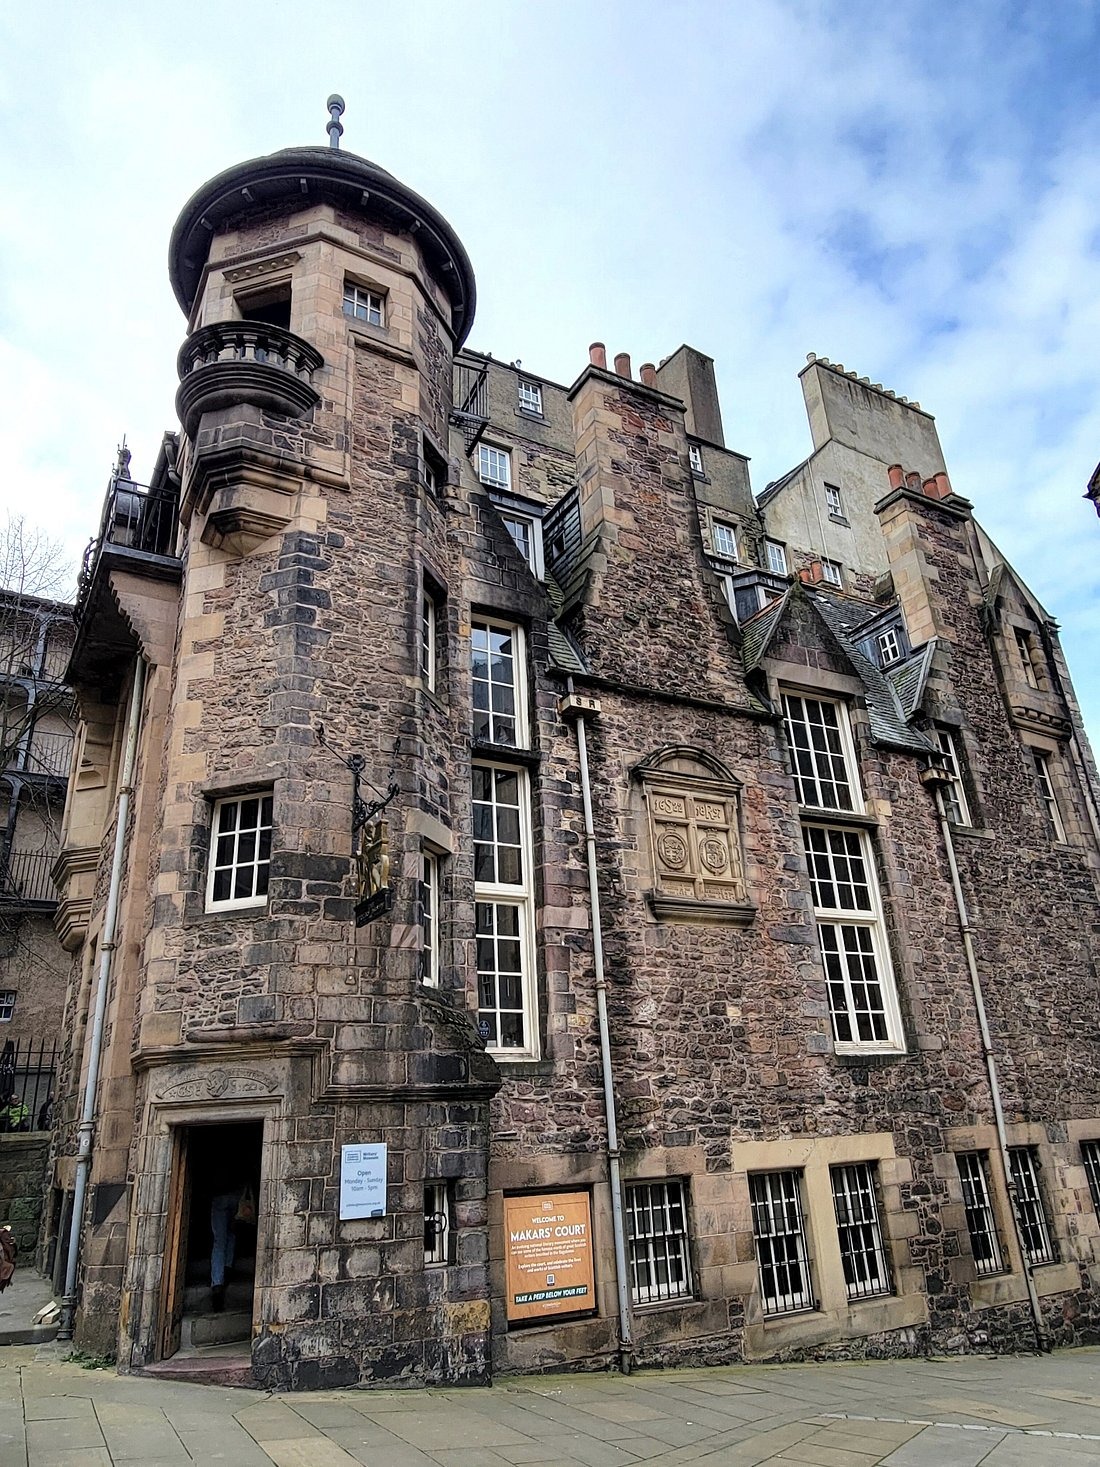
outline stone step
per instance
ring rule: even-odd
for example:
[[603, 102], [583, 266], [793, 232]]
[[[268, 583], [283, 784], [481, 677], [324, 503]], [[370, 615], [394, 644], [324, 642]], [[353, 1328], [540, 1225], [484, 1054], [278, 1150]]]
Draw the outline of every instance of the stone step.
[[181, 1323], [181, 1349], [218, 1345], [251, 1340], [252, 1318], [250, 1311], [232, 1311], [227, 1309], [223, 1312], [194, 1314], [190, 1316], [185, 1315]]

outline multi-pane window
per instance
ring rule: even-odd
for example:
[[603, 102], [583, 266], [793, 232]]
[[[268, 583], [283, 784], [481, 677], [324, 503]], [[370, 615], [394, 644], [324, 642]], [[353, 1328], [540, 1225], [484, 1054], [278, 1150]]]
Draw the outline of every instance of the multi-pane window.
[[783, 700], [787, 735], [799, 803], [817, 809], [854, 810], [857, 805], [848, 766], [848, 733], [843, 709], [837, 703], [796, 695], [785, 695]]
[[739, 559], [736, 532], [735, 527], [729, 523], [715, 520], [712, 524], [712, 541], [714, 553], [724, 558], [735, 561]]
[[1043, 751], [1032, 749], [1032, 755], [1037, 783], [1042, 804], [1057, 841], [1065, 842], [1065, 832], [1051, 774], [1051, 756]]
[[509, 452], [488, 444], [482, 443], [478, 447], [478, 477], [483, 484], [500, 489], [509, 490], [511, 486], [510, 457]]
[[439, 930], [438, 921], [439, 899], [439, 860], [434, 853], [423, 851], [421, 855], [421, 867], [418, 896], [420, 933], [419, 975], [421, 982], [434, 986], [439, 986]]
[[749, 1179], [754, 1238], [758, 1262], [763, 1312], [767, 1316], [814, 1308], [801, 1195], [801, 1174], [793, 1170], [752, 1175]]
[[1094, 1208], [1100, 1214], [1100, 1140], [1086, 1140], [1081, 1143], [1081, 1152]]
[[343, 311], [346, 316], [380, 327], [384, 324], [384, 297], [379, 293], [346, 280], [344, 287], [343, 300]]
[[948, 820], [957, 825], [969, 826], [971, 822], [954, 735], [948, 729], [938, 728], [935, 732], [935, 739], [942, 754], [951, 780], [943, 790], [944, 807]]
[[979, 1275], [996, 1275], [1006, 1271], [1003, 1254], [991, 1200], [988, 1154], [984, 1152], [959, 1153], [956, 1158], [961, 1182], [966, 1221], [976, 1270]]
[[1014, 632], [1017, 651], [1025, 680], [1029, 686], [1036, 690], [1040, 689], [1039, 661], [1033, 635], [1025, 629], [1015, 627]]
[[451, 1261], [453, 1254], [451, 1243], [453, 1233], [451, 1200], [447, 1181], [425, 1183], [424, 1190], [424, 1262], [426, 1266], [441, 1266]]
[[850, 1300], [892, 1293], [889, 1267], [882, 1236], [875, 1167], [866, 1163], [831, 1167], [830, 1172], [835, 1215], [847, 1295]]
[[218, 800], [214, 806], [212, 850], [209, 865], [206, 900], [207, 910], [263, 905], [267, 899], [271, 851], [273, 798], [271, 794], [257, 794]]
[[437, 682], [437, 605], [432, 595], [425, 589], [422, 594], [421, 617], [420, 662], [421, 676], [425, 687], [431, 691], [435, 691]]
[[532, 890], [530, 870], [530, 794], [525, 770], [492, 765], [475, 765], [473, 771], [475, 923], [479, 1029], [491, 1050], [534, 1053], [532, 923]]
[[821, 563], [823, 580], [837, 587], [843, 587], [843, 571], [840, 563], [832, 559], [822, 558]]
[[896, 1046], [900, 1041], [900, 1024], [889, 958], [883, 936], [877, 886], [868, 838], [866, 832], [830, 826], [803, 825], [803, 834], [825, 976], [834, 1041], [840, 1046]]
[[1037, 1159], [1034, 1147], [1014, 1147], [1009, 1150], [1010, 1173], [1015, 1197], [1015, 1207], [1025, 1259], [1029, 1264], [1037, 1265], [1056, 1261], [1057, 1255], [1051, 1235], [1039, 1182]]
[[637, 1304], [647, 1304], [688, 1297], [692, 1295], [684, 1189], [681, 1180], [627, 1184], [626, 1191], [629, 1261], [633, 1301]]
[[17, 992], [13, 990], [0, 991], [0, 1023], [12, 1021], [17, 999]]
[[824, 487], [826, 505], [829, 515], [843, 518], [843, 512], [840, 489], [834, 485], [826, 483]]
[[689, 456], [689, 463], [692, 474], [698, 476], [704, 476], [704, 466], [702, 450], [700, 446], [696, 444], [689, 444], [688, 450]]
[[518, 397], [520, 410], [541, 415], [543, 411], [541, 384], [520, 378], [518, 385]]
[[519, 628], [475, 619], [471, 629], [471, 657], [473, 716], [473, 735], [476, 740], [500, 745], [521, 746], [526, 742], [523, 699], [525, 695], [522, 634]]
[[540, 520], [535, 516], [522, 513], [508, 507], [501, 507], [500, 511], [503, 522], [520, 553], [536, 576], [541, 577], [543, 573], [542, 540], [542, 528]]
[[889, 666], [903, 657], [903, 651], [898, 631], [894, 628], [887, 628], [877, 635], [876, 641], [880, 662], [883, 667]]
[[770, 571], [778, 575], [788, 575], [787, 559], [785, 547], [782, 543], [767, 539], [766, 544], [767, 565]]

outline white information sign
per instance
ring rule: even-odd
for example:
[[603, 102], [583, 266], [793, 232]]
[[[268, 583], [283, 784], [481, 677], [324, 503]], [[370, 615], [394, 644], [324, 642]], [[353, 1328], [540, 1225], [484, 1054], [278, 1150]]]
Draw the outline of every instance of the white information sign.
[[387, 1143], [342, 1145], [341, 1151], [340, 1220], [353, 1220], [385, 1216], [387, 1208]]

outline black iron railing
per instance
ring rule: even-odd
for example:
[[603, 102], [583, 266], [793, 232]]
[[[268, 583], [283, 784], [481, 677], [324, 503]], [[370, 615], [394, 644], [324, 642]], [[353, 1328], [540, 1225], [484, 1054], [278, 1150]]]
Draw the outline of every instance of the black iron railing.
[[464, 365], [460, 363], [454, 367], [452, 423], [462, 428], [467, 456], [472, 454], [489, 422], [488, 399], [488, 368]]
[[101, 558], [108, 548], [140, 555], [166, 558], [174, 556], [175, 531], [178, 512], [178, 491], [174, 485], [164, 490], [155, 490], [124, 477], [115, 476], [111, 481], [101, 522], [99, 537], [91, 542], [85, 552], [79, 580], [77, 603], [78, 616], [90, 590]]
[[31, 735], [23, 761], [23, 771], [28, 774], [64, 778], [68, 778], [72, 751], [73, 737], [71, 733], [60, 731], [44, 731], [36, 729]]
[[54, 1090], [58, 1055], [57, 1041], [23, 1039], [4, 1042], [0, 1048], [0, 1133], [14, 1133], [51, 1130], [53, 1125]]
[[58, 853], [53, 850], [30, 851], [14, 849], [4, 855], [0, 852], [0, 905], [54, 903], [58, 901], [58, 894], [50, 873]]

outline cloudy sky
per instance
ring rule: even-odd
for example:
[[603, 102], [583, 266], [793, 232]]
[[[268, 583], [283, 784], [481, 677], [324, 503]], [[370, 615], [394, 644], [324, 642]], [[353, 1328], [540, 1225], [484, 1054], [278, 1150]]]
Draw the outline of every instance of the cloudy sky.
[[850, 0], [353, 0], [335, 6], [249, 0], [153, 4], [6, 5], [0, 19], [0, 446], [3, 502], [58, 534], [76, 557], [94, 531], [117, 441], [128, 434], [136, 479], [148, 476], [162, 429], [174, 425], [175, 357], [184, 324], [167, 283], [166, 247], [174, 217], [197, 185], [230, 163], [296, 143], [325, 141], [325, 97], [335, 89], [347, 98], [344, 145], [379, 162], [435, 202], [466, 243], [479, 280], [479, 310], [470, 344], [560, 381], [573, 380], [594, 337], [640, 361], [661, 358], [685, 340], [716, 357], [728, 443], [751, 456], [756, 490], [804, 457], [810, 446], [796, 373], [813, 350], [919, 401], [936, 415], [953, 483], [1060, 623], [1094, 740], [1100, 737], [1100, 522], [1081, 495], [1100, 454], [1100, 103], [1100, 7], [1088, 0], [930, 0], [902, 7]]

